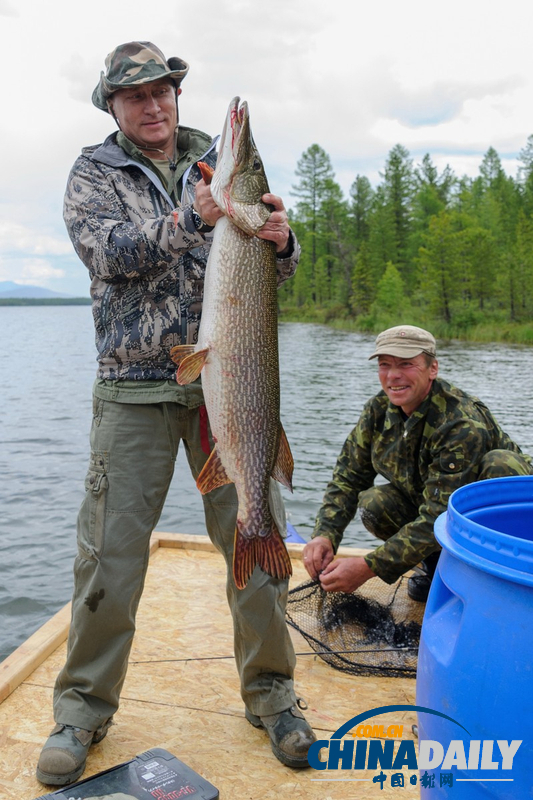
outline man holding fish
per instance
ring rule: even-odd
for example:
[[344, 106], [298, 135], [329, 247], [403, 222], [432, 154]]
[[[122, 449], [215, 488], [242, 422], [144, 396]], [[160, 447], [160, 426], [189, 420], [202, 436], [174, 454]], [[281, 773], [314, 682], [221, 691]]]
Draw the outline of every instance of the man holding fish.
[[[41, 753], [36, 775], [44, 784], [63, 785], [76, 781], [83, 772], [90, 745], [103, 739], [117, 710], [135, 627], [135, 617], [147, 567], [150, 536], [159, 518], [172, 476], [179, 443], [182, 439], [192, 473], [203, 494], [207, 532], [228, 563], [227, 593], [235, 630], [235, 653], [247, 721], [267, 730], [274, 755], [289, 767], [308, 767], [307, 752], [316, 737], [301, 713], [293, 685], [295, 656], [284, 618], [290, 562], [282, 541], [284, 518], [281, 496], [274, 478], [290, 487], [293, 460], [280, 422], [276, 331], [271, 312], [276, 286], [294, 274], [300, 252], [281, 199], [269, 192], [256, 148], [247, 147], [245, 173], [255, 173], [253, 182], [229, 173], [238, 139], [249, 137], [247, 109], [234, 100], [228, 112], [226, 146], [212, 180], [221, 190], [216, 203], [208, 181], [217, 162], [214, 140], [204, 133], [178, 124], [178, 99], [189, 65], [180, 58], [168, 58], [151, 42], [129, 42], [110, 52], [92, 99], [96, 107], [112, 115], [119, 129], [101, 145], [85, 148], [72, 169], [65, 196], [64, 217], [74, 248], [90, 274], [99, 368], [94, 388], [90, 462], [85, 497], [78, 519], [78, 552], [67, 660], [57, 679], [54, 696], [55, 726]], [[252, 328], [242, 345], [253, 353], [256, 339], [268, 335], [267, 354], [258, 366], [271, 377], [262, 388], [254, 362], [222, 351], [221, 339], [238, 342], [237, 317], [226, 320], [226, 336], [217, 338], [213, 317], [220, 306], [210, 293], [210, 321], [198, 345], [206, 264], [211, 248], [225, 265], [233, 256], [229, 241], [249, 258], [254, 290], [262, 293], [253, 324], [268, 305], [264, 328]], [[261, 185], [259, 220], [241, 235], [232, 229], [241, 224], [232, 217], [239, 205], [238, 191], [227, 182]], [[236, 375], [241, 360], [258, 391], [235, 410], [220, 384], [221, 373]], [[236, 437], [244, 448], [252, 436], [254, 456], [231, 452]], [[237, 285], [222, 307], [242, 305], [241, 286]], [[198, 375], [203, 365], [210, 394], [205, 399]], [[219, 228], [216, 222], [232, 216], [231, 230]], [[210, 423], [212, 416], [217, 425], [215, 449]], [[182, 371], [179, 384], [170, 352]], [[235, 436], [229, 417], [243, 428]], [[245, 428], [250, 417], [256, 427]]]

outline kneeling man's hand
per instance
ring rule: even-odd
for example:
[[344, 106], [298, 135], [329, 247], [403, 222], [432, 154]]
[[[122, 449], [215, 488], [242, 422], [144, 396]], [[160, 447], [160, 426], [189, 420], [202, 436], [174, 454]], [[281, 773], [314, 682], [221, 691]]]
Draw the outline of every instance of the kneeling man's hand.
[[338, 558], [330, 563], [321, 573], [319, 577], [322, 588], [326, 591], [344, 592], [348, 593], [354, 591], [371, 578], [376, 576], [375, 574], [366, 563], [363, 557], [358, 556], [356, 557]]
[[312, 579], [316, 580], [324, 568], [333, 560], [334, 556], [333, 545], [329, 539], [321, 536], [317, 536], [307, 543], [303, 550], [303, 561], [308, 573]]

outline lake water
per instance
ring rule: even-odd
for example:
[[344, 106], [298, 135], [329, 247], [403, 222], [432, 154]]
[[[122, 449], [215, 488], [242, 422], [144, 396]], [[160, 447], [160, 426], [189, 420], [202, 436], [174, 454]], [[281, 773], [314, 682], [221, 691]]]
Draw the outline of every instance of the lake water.
[[[71, 598], [77, 512], [81, 501], [88, 458], [88, 438], [91, 416], [91, 390], [96, 368], [92, 319], [90, 306], [0, 307], [0, 321], [4, 345], [0, 350], [2, 413], [0, 417], [0, 659], [7, 655]], [[333, 330], [319, 325], [285, 323], [280, 326], [282, 419], [295, 460], [294, 494], [282, 489], [289, 519], [305, 539], [310, 537], [321, 499], [343, 441], [355, 423], [365, 401], [379, 389], [375, 362], [368, 362], [374, 338], [370, 336]], [[474, 345], [453, 342], [439, 347], [440, 374], [486, 401], [502, 425], [526, 452], [533, 453], [533, 348], [499, 345]], [[181, 451], [163, 515], [157, 527], [159, 531], [204, 534], [202, 503]], [[375, 542], [357, 519], [348, 528], [343, 542], [367, 547]]]

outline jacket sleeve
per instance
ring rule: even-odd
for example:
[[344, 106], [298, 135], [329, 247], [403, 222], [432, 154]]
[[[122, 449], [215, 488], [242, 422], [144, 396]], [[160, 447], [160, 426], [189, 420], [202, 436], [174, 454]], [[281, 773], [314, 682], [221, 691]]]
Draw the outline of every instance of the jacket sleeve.
[[422, 500], [417, 518], [405, 525], [395, 534], [364, 558], [372, 570], [387, 583], [393, 583], [403, 574], [433, 552], [441, 550], [434, 536], [434, 523], [438, 516], [446, 511], [450, 496], [459, 487], [477, 480], [482, 456], [491, 449], [487, 431], [468, 418], [445, 424], [435, 432], [429, 445], [429, 464]]
[[69, 177], [64, 204], [64, 217], [68, 232], [77, 254], [88, 269], [92, 277], [96, 276], [105, 281], [138, 277], [164, 271], [177, 262], [182, 254], [205, 243], [205, 235], [196, 231], [188, 206], [157, 217], [148, 197], [141, 199], [147, 207], [142, 213], [136, 208], [126, 205], [128, 194], [138, 190], [132, 186], [127, 172], [114, 171], [106, 173], [90, 160], [82, 156], [76, 161]]
[[312, 537], [323, 536], [331, 541], [336, 552], [341, 542], [345, 529], [354, 517], [357, 510], [359, 493], [373, 485], [376, 473], [372, 465], [371, 453], [372, 433], [372, 412], [369, 404], [367, 404], [358, 423], [346, 439], [335, 466], [332, 478], [326, 489], [321, 508], [318, 513]]
[[282, 259], [278, 258], [277, 261], [277, 284], [278, 288], [288, 279], [294, 275], [300, 258], [301, 249], [293, 230], [291, 228], [290, 235], [290, 243], [292, 247], [292, 251], [288, 257]]

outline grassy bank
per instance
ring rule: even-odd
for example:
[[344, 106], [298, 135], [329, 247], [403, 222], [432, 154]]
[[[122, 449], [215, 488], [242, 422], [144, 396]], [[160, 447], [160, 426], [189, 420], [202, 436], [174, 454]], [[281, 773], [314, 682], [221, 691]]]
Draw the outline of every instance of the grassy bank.
[[281, 322], [298, 322], [324, 324], [336, 329], [375, 334], [387, 328], [401, 323], [416, 325], [431, 331], [440, 340], [457, 340], [486, 343], [495, 342], [533, 346], [533, 321], [514, 323], [494, 316], [483, 321], [476, 320], [469, 324], [464, 321], [454, 324], [447, 324], [441, 321], [432, 320], [412, 312], [396, 317], [361, 317], [357, 318], [347, 315], [344, 307], [325, 309], [309, 307], [299, 308], [286, 306], [281, 308], [279, 318]]
[[[416, 325], [431, 331], [438, 340], [457, 340], [486, 343], [495, 342], [533, 346], [533, 321], [514, 323], [494, 315], [489, 316], [481, 321], [479, 317], [470, 321], [461, 320], [453, 325], [430, 319], [421, 314], [417, 314], [412, 311], [394, 317], [382, 316], [377, 317], [369, 316], [354, 317], [347, 314], [345, 307], [318, 308], [313, 306], [299, 307], [283, 306], [279, 313], [279, 321], [323, 324], [337, 329], [372, 334], [376, 334], [389, 327], [402, 323]], [[91, 298], [0, 298], [0, 306], [48, 306], [71, 305], [91, 305]]]

